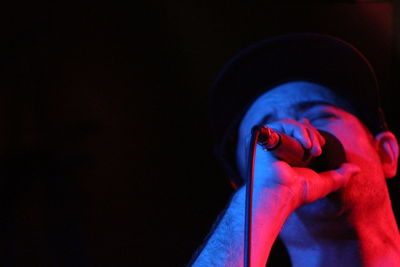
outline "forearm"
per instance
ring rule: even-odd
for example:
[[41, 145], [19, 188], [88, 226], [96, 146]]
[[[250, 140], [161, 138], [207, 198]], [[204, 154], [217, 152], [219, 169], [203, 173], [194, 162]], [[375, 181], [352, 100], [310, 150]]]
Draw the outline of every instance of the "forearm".
[[[245, 188], [242, 188], [235, 193], [230, 204], [221, 220], [217, 226], [192, 266], [194, 267], [213, 266], [217, 266], [243, 267], [244, 241], [245, 193]], [[270, 250], [283, 224], [291, 210], [288, 206], [289, 194], [279, 194], [270, 190], [265, 190], [269, 192], [255, 192], [253, 212], [252, 243], [252, 267], [265, 266]], [[263, 203], [262, 205], [257, 203]]]

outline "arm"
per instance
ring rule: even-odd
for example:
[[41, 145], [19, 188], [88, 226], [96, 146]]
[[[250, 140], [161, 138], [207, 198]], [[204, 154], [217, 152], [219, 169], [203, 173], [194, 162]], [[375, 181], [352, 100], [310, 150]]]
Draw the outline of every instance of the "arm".
[[[340, 169], [317, 174], [311, 170], [302, 168], [295, 168], [299, 173], [303, 173], [310, 177], [309, 181], [305, 182], [300, 176], [298, 178], [304, 186], [301, 193], [296, 193], [285, 186], [265, 187], [255, 189], [253, 206], [252, 257], [252, 266], [257, 267], [265, 266], [272, 246], [280, 231], [287, 217], [298, 207], [302, 204], [311, 202], [322, 197], [344, 185], [349, 178], [356, 173], [358, 169], [354, 165], [348, 164], [343, 164]], [[193, 267], [217, 266], [243, 267], [244, 239], [245, 190], [245, 187], [241, 187], [234, 195], [224, 215], [193, 264]], [[310, 188], [315, 188], [314, 192], [310, 192]]]
[[[203, 249], [192, 266], [194, 267], [213, 266], [243, 266], [244, 240], [244, 224], [245, 202], [245, 187], [241, 187], [234, 195], [226, 211]], [[286, 218], [290, 213], [290, 207], [285, 200], [291, 197], [286, 193], [278, 194], [274, 192], [265, 195], [267, 199], [264, 200], [269, 204], [257, 209], [256, 214], [253, 219], [253, 249], [252, 253], [254, 266], [261, 266], [262, 262], [265, 262], [271, 248]], [[255, 263], [256, 259], [260, 259], [260, 263]]]
[[[293, 167], [282, 161], [278, 160], [258, 146], [257, 149], [253, 203], [252, 254], [252, 267], [258, 267], [265, 266], [271, 248], [287, 217], [301, 205], [312, 202], [327, 195], [343, 186], [351, 176], [357, 172], [358, 168], [350, 164], [343, 164], [339, 169], [321, 173], [317, 173], [310, 169]], [[215, 266], [243, 266], [244, 239], [245, 189], [243, 186], [234, 195], [224, 215], [195, 261], [192, 267]], [[317, 151], [314, 145], [308, 147]]]

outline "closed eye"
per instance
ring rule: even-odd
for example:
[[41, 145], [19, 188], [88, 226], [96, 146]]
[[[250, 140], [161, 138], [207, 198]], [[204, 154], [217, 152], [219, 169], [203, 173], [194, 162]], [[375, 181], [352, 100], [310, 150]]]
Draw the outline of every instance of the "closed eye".
[[308, 118], [311, 124], [319, 124], [326, 123], [330, 121], [338, 118], [335, 114], [326, 112], [321, 113], [317, 114], [319, 115], [311, 116]]

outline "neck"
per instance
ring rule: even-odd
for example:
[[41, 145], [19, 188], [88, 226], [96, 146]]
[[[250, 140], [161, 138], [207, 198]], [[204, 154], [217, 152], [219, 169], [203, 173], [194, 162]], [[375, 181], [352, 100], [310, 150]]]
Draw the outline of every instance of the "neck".
[[[285, 225], [283, 233], [281, 237], [287, 248], [294, 266], [322, 266], [326, 267], [335, 266], [366, 266], [370, 267], [381, 266], [391, 267], [392, 266], [400, 266], [400, 239], [397, 226], [388, 197], [386, 202], [381, 205], [379, 209], [370, 210], [363, 208], [363, 211], [354, 211], [346, 220], [335, 222], [323, 222], [320, 228], [321, 222], [306, 222], [294, 213], [289, 226]], [[296, 227], [291, 227], [293, 221], [296, 221]]]

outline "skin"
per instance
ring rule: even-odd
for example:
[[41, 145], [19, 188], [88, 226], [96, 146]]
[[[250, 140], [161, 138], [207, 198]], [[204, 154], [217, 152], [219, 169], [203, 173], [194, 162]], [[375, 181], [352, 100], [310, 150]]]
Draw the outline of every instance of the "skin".
[[[284, 84], [273, 89], [261, 96], [251, 105], [240, 124], [237, 148], [237, 163], [244, 178], [245, 177], [250, 135], [253, 126], [263, 124], [280, 131], [294, 138], [315, 157], [320, 156], [325, 140], [317, 130], [323, 130], [332, 134], [343, 144], [347, 161], [337, 169], [319, 173], [307, 168], [294, 167], [276, 158], [269, 152], [258, 146], [256, 150], [255, 177], [253, 204], [253, 220], [252, 267], [265, 266], [272, 245], [279, 234], [288, 250], [294, 266], [400, 266], [400, 238], [392, 210], [385, 180], [395, 175], [397, 170], [398, 146], [395, 136], [390, 132], [386, 131], [373, 136], [361, 122], [352, 114], [338, 107], [338, 100], [329, 89], [309, 82], [296, 81]], [[244, 193], [245, 189], [241, 188], [234, 195], [222, 219], [195, 262], [192, 266], [243, 266]]]

